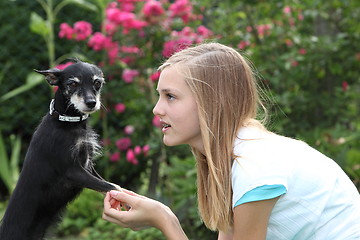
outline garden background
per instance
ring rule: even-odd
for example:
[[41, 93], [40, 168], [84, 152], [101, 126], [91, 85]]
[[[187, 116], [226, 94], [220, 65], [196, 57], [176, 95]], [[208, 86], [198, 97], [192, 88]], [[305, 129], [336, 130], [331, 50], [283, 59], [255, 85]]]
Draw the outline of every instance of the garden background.
[[[103, 155], [97, 159], [96, 169], [107, 179], [124, 187], [159, 200], [170, 206], [177, 215], [190, 239], [216, 239], [216, 234], [205, 229], [198, 216], [196, 202], [196, 188], [195, 163], [187, 146], [167, 148], [161, 142], [158, 119], [153, 116], [152, 109], [157, 99], [154, 89], [158, 78], [157, 68], [166, 57], [187, 46], [205, 41], [215, 41], [229, 45], [241, 51], [256, 67], [259, 82], [269, 97], [266, 102], [270, 113], [269, 129], [280, 134], [303, 140], [335, 160], [360, 189], [360, 2], [355, 0], [279, 0], [275, 1], [253, 0], [81, 0], [1, 0], [0, 5], [0, 85], [0, 219], [4, 213], [9, 195], [15, 186], [32, 133], [47, 110], [51, 98], [56, 90], [46, 84], [42, 76], [33, 72], [33, 69], [63, 68], [69, 64], [69, 58], [75, 57], [101, 66], [106, 76], [106, 83], [102, 97], [104, 107], [90, 118], [91, 124], [100, 135], [103, 147]], [[69, 205], [61, 224], [51, 230], [50, 239], [163, 239], [159, 231], [152, 229], [134, 232], [101, 220], [103, 195], [86, 189], [76, 201]]]

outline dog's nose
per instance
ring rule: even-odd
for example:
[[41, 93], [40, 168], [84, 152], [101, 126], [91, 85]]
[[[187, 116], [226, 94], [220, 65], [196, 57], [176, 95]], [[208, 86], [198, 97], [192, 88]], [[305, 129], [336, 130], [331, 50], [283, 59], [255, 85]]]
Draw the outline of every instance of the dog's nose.
[[95, 107], [96, 103], [97, 102], [93, 99], [90, 99], [85, 102], [85, 103], [87, 107], [92, 109], [93, 108]]

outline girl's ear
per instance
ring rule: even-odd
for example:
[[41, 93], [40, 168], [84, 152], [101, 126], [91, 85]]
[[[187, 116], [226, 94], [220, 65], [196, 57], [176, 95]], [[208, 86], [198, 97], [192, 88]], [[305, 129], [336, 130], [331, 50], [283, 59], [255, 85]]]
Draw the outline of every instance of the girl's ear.
[[63, 71], [56, 68], [51, 68], [53, 69], [45, 70], [38, 70], [34, 69], [35, 72], [42, 74], [46, 77], [45, 78], [50, 85], [54, 86], [58, 86], [59, 84], [59, 77]]

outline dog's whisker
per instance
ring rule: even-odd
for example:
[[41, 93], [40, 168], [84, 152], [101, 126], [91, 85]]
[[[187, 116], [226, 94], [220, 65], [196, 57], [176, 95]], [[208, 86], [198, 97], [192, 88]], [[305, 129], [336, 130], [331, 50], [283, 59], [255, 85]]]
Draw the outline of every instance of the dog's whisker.
[[105, 110], [106, 113], [108, 110], [104, 104], [103, 103], [99, 103], [101, 104], [100, 107], [101, 108]]

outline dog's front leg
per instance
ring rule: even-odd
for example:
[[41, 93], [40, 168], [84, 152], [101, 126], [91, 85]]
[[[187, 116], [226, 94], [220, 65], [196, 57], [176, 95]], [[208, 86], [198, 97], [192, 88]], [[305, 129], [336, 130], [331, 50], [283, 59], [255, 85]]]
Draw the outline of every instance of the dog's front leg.
[[92, 189], [99, 192], [107, 192], [111, 190], [117, 190], [121, 191], [121, 188], [117, 185], [98, 178], [93, 175], [85, 169], [83, 168], [75, 168], [68, 170], [66, 174], [67, 178], [71, 184], [72, 185], [77, 187], [86, 188]]

